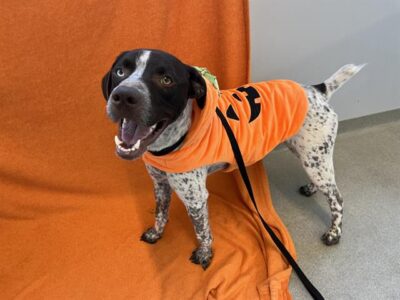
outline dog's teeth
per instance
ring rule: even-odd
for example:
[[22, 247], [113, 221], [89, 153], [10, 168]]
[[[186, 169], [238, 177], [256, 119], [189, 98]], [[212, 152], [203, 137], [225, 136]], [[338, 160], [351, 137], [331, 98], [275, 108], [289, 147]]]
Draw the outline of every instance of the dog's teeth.
[[152, 125], [150, 129], [153, 130], [154, 130], [157, 124], [154, 124], [153, 127]]
[[128, 154], [132, 151], [139, 149], [141, 141], [142, 140], [138, 140], [135, 144], [129, 148], [126, 148], [122, 147], [123, 142], [120, 140], [118, 136], [115, 136], [115, 142], [118, 149], [119, 150], [125, 153], [129, 153]]
[[133, 148], [138, 149], [140, 146], [141, 140], [139, 139], [135, 144], [133, 147]]
[[127, 149], [122, 147], [119, 145], [117, 145], [118, 149], [123, 152], [125, 153], [129, 153], [131, 150], [132, 149]]
[[115, 136], [115, 140], [114, 138], [115, 142], [115, 144], [118, 146], [123, 143], [119, 138], [118, 136]]

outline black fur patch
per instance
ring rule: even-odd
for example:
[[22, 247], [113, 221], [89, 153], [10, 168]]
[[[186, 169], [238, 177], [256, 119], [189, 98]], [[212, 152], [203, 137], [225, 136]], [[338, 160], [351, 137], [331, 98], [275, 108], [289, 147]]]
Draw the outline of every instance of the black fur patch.
[[326, 94], [327, 90], [327, 88], [325, 84], [326, 83], [319, 83], [321, 84], [313, 85], [311, 86], [320, 92], [320, 93], [325, 94]]

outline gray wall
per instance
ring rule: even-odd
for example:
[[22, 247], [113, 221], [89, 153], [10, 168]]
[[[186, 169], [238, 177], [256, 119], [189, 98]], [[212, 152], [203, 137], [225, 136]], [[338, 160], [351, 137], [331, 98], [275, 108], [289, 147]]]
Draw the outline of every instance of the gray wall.
[[318, 83], [329, 76], [345, 63], [369, 63], [362, 71], [333, 96], [331, 103], [342, 120], [400, 108], [400, 0], [250, 0], [250, 8], [252, 63], [252, 80], [257, 81], [281, 78], [293, 79], [302, 83]]

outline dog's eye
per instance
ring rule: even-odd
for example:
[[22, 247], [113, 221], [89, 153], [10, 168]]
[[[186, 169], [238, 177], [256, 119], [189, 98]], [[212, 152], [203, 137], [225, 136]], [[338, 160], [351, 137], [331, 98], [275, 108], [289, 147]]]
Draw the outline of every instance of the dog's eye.
[[117, 76], [122, 77], [125, 75], [122, 69], [120, 68], [119, 67], [116, 71]]
[[172, 79], [168, 76], [164, 75], [166, 76], [163, 76], [160, 80], [161, 84], [165, 86], [169, 86], [173, 83]]

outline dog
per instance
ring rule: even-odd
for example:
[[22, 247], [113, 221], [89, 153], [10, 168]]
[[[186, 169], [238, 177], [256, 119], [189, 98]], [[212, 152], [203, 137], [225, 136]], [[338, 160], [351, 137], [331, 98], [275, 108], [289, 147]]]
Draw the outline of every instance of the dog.
[[[209, 224], [208, 216], [206, 179], [209, 174], [222, 170], [229, 170], [235, 167], [231, 162], [206, 160], [205, 165], [193, 155], [187, 157], [182, 165], [179, 160], [182, 151], [191, 140], [187, 135], [193, 127], [201, 131], [204, 124], [194, 123], [194, 110], [200, 113], [207, 108], [209, 95], [219, 93], [225, 94], [230, 93], [235, 99], [235, 107], [247, 100], [247, 106], [251, 112], [250, 122], [243, 122], [251, 125], [251, 118], [263, 111], [263, 104], [257, 97], [261, 92], [259, 86], [246, 86], [227, 92], [218, 90], [194, 67], [185, 64], [171, 54], [159, 50], [147, 49], [138, 49], [121, 53], [116, 59], [111, 68], [102, 79], [102, 91], [107, 102], [106, 107], [107, 115], [118, 127], [118, 134], [115, 138], [116, 154], [123, 159], [132, 160], [143, 156], [147, 170], [153, 181], [156, 203], [155, 224], [141, 235], [141, 240], [152, 244], [162, 237], [168, 218], [168, 213], [172, 190], [182, 200], [192, 221], [199, 245], [192, 253], [190, 260], [206, 269], [209, 265], [213, 257], [212, 244], [213, 239]], [[338, 244], [342, 233], [343, 199], [335, 180], [333, 161], [333, 152], [339, 119], [328, 102], [334, 92], [353, 76], [360, 71], [363, 66], [350, 64], [344, 66], [322, 83], [315, 85], [303, 85], [279, 81], [281, 92], [288, 94], [284, 90], [287, 83], [293, 88], [295, 101], [286, 106], [291, 110], [296, 105], [293, 117], [300, 111], [299, 125], [273, 143], [270, 150], [278, 143], [283, 142], [300, 160], [311, 182], [299, 188], [299, 192], [308, 197], [320, 190], [327, 198], [331, 212], [331, 225], [321, 238], [326, 245]], [[163, 168], [156, 167], [152, 160], [172, 156], [170, 163], [174, 166], [174, 159], [178, 159], [177, 169]], [[238, 117], [232, 103], [226, 110], [226, 114], [233, 123]], [[178, 169], [189, 160], [198, 161], [193, 169]], [[209, 140], [207, 146], [219, 145], [220, 140]], [[280, 119], [272, 123], [279, 129]], [[196, 145], [201, 148], [203, 144], [201, 140]], [[219, 121], [208, 127], [218, 126]], [[304, 98], [303, 104], [297, 98]], [[264, 140], [260, 138], [261, 149]], [[269, 81], [260, 84], [268, 85]]]

